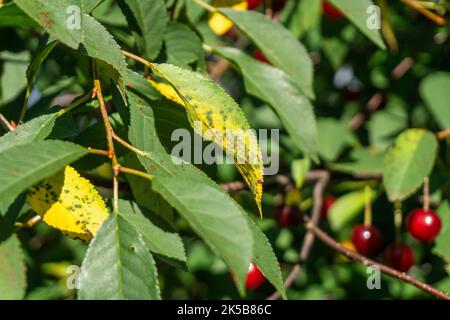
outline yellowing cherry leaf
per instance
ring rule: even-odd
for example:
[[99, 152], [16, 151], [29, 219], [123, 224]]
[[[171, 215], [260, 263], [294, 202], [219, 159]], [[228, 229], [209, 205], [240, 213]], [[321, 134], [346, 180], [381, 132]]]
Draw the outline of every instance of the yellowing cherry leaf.
[[214, 82], [200, 74], [168, 64], [154, 64], [152, 68], [155, 75], [164, 79], [166, 82], [150, 80], [153, 86], [163, 95], [167, 98], [185, 107], [190, 122], [196, 132], [205, 138], [212, 141], [221, 147], [234, 160], [235, 164], [251, 191], [261, 214], [261, 204], [263, 176], [263, 167], [261, 154], [255, 133], [251, 129], [243, 111], [233, 99]]
[[[228, 32], [233, 26], [233, 22], [220, 13], [219, 12], [215, 12], [211, 14], [211, 15], [208, 21], [209, 26], [215, 34], [221, 36]], [[230, 7], [236, 10], [245, 11], [248, 7], [247, 0], [213, 0], [212, 6], [217, 7]]]
[[64, 171], [48, 178], [28, 190], [27, 201], [31, 208], [39, 214], [47, 224], [61, 231], [72, 238], [76, 238], [84, 240], [89, 240], [96, 234], [102, 223], [108, 218], [109, 213], [104, 202], [92, 184], [86, 179], [80, 176], [76, 170], [69, 166], [67, 166]]

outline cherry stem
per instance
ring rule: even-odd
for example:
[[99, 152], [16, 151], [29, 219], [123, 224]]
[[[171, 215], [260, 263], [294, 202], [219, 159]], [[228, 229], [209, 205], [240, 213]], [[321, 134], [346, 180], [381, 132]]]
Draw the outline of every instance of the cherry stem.
[[395, 207], [394, 214], [394, 218], [395, 234], [395, 238], [396, 242], [399, 242], [400, 241], [400, 237], [403, 220], [402, 211], [402, 205], [401, 201], [396, 201], [394, 205]]
[[419, 12], [435, 23], [441, 26], [445, 25], [446, 24], [446, 20], [432, 12], [423, 6], [420, 2], [412, 0], [399, 0], [401, 1], [415, 10]]
[[365, 202], [364, 220], [364, 224], [366, 227], [370, 227], [372, 224], [372, 191], [370, 186], [368, 185], [367, 184], [364, 190]]
[[427, 176], [425, 179], [424, 177], [423, 192], [423, 209], [424, 211], [428, 211], [430, 208], [430, 192], [429, 179]]

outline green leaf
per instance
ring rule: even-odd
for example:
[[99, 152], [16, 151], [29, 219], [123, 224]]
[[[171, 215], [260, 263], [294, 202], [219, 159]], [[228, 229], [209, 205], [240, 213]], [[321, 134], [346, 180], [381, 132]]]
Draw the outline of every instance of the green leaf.
[[350, 155], [350, 158], [355, 161], [350, 162], [346, 162], [331, 164], [330, 167], [332, 170], [349, 173], [359, 174], [382, 174], [383, 170], [383, 154], [379, 153], [375, 153], [369, 148], [359, 148], [353, 150]]
[[297, 146], [307, 154], [313, 158], [317, 158], [316, 151], [317, 153], [316, 138], [317, 134], [316, 127], [316, 121], [312, 106], [309, 101], [288, 76], [281, 70], [264, 63], [257, 61], [244, 53], [240, 50], [228, 47], [219, 47], [214, 49], [214, 51], [225, 58], [238, 66], [244, 76], [244, 80], [247, 92], [267, 102], [275, 109], [283, 124]]
[[422, 184], [425, 177], [429, 176], [433, 168], [436, 158], [438, 150], [438, 143], [434, 134], [428, 131], [421, 129], [409, 129], [400, 134], [397, 138], [394, 145], [386, 154], [384, 159], [383, 182], [390, 201], [403, 200], [415, 192]]
[[265, 235], [251, 218], [247, 216], [247, 221], [251, 231], [253, 235], [253, 262], [256, 264], [267, 280], [280, 292], [283, 299], [287, 299], [286, 293], [283, 280], [282, 275], [278, 261], [274, 253], [271, 245], [269, 241]]
[[131, 124], [129, 132], [130, 139], [134, 146], [148, 154], [138, 157], [148, 173], [152, 175], [152, 185], [154, 190], [162, 195], [189, 223], [193, 229], [228, 266], [236, 277], [239, 291], [243, 293], [248, 268], [248, 264], [252, 257], [253, 240], [245, 218], [246, 213], [234, 201], [229, 195], [202, 172], [195, 167], [188, 163], [177, 165], [161, 144], [156, 133], [153, 111], [144, 100], [130, 92], [128, 93], [131, 116]]
[[28, 90], [30, 90], [42, 64], [47, 57], [55, 47], [58, 41], [53, 41], [49, 42], [45, 41], [42, 45], [40, 45], [36, 52], [33, 54], [33, 58], [30, 64], [27, 69], [26, 73], [27, 79]]
[[[52, 36], [73, 49], [78, 49], [82, 44], [82, 50], [91, 57], [96, 58], [107, 63], [116, 69], [123, 77], [126, 73], [127, 68], [124, 57], [121, 53], [120, 48], [111, 35], [97, 20], [83, 12], [92, 8], [95, 2], [91, 1], [85, 2], [81, 0], [63, 0], [55, 2], [44, 0], [18, 0], [14, 2]], [[80, 15], [78, 17], [76, 12], [71, 9], [75, 6], [81, 9]], [[79, 27], [75, 24], [79, 22]]]
[[[186, 256], [183, 243], [179, 235], [175, 233], [166, 232], [155, 225], [147, 218], [145, 217], [137, 206], [125, 201], [119, 201], [119, 214], [123, 217], [141, 234], [146, 245], [149, 250], [156, 254], [160, 254], [167, 257], [179, 260], [179, 261], [186, 262]], [[141, 183], [145, 183], [143, 180]]]
[[190, 64], [204, 59], [204, 53], [201, 40], [194, 32], [185, 25], [180, 23], [170, 23], [167, 28], [164, 35], [164, 39], [166, 47], [167, 57], [167, 62], [182, 67], [186, 67]]
[[87, 153], [86, 149], [72, 143], [66, 142], [48, 140], [50, 141], [39, 141], [24, 145], [12, 147], [0, 153], [0, 212], [5, 212], [7, 207], [15, 198], [20, 193], [44, 178], [56, 173], [67, 165], [83, 156]]
[[39, 0], [15, 0], [15, 2], [27, 15], [33, 19], [50, 34], [73, 49], [77, 49], [82, 39], [82, 33], [80, 29], [72, 28], [68, 28], [68, 18], [70, 17], [70, 13], [68, 13], [68, 8], [74, 5], [81, 9], [81, 0], [61, 0], [57, 1]]
[[442, 129], [446, 129], [450, 128], [450, 114], [449, 110], [450, 92], [450, 73], [436, 72], [423, 79], [420, 85], [420, 92], [421, 96], [437, 122]]
[[36, 23], [31, 19], [14, 3], [9, 3], [0, 7], [0, 27], [23, 27], [30, 26], [35, 27]]
[[156, 266], [152, 256], [146, 247], [141, 235], [137, 231], [134, 226], [119, 214], [113, 214], [102, 226], [91, 242], [83, 262], [79, 276], [79, 284], [78, 299], [83, 300], [151, 300], [160, 299], [160, 292], [158, 284]]
[[239, 11], [231, 9], [221, 8], [218, 11], [225, 15], [236, 24], [238, 28], [256, 44], [272, 64], [286, 72], [310, 99], [314, 97], [313, 86], [313, 67], [312, 62], [305, 48], [291, 33], [280, 24], [255, 11]]
[[[151, 66], [156, 75], [163, 78], [169, 85], [163, 82], [157, 83], [153, 81], [153, 85], [168, 98], [185, 107], [190, 122], [196, 133], [220, 146], [226, 152], [228, 156], [233, 157], [235, 165], [249, 187], [262, 216], [261, 201], [263, 190], [263, 169], [262, 157], [256, 135], [251, 129], [245, 114], [236, 102], [220, 87], [214, 82], [200, 74], [168, 64], [156, 64]], [[229, 143], [232, 141], [241, 141], [241, 143]]]
[[435, 241], [435, 247], [433, 248], [433, 252], [440, 256], [448, 263], [450, 263], [450, 204], [448, 200], [447, 200], [441, 204], [437, 211], [442, 221], [442, 228], [438, 236]]
[[[348, 193], [338, 198], [335, 203], [331, 206], [330, 211], [328, 216], [328, 220], [331, 228], [335, 231], [341, 230], [345, 226], [350, 222], [354, 220], [362, 211], [364, 207], [365, 203], [365, 190]], [[377, 195], [376, 192], [371, 192], [372, 201], [376, 199]]]
[[0, 300], [18, 300], [24, 297], [26, 286], [26, 269], [24, 261], [24, 256], [20, 242], [16, 235], [12, 234], [9, 238], [1, 242], [0, 243]]
[[33, 119], [25, 123], [20, 125], [13, 131], [11, 131], [0, 137], [0, 153], [1, 153], [10, 148], [16, 146], [23, 145], [37, 141], [43, 140], [48, 137], [52, 130], [55, 123], [56, 113], [41, 116]]
[[318, 141], [317, 143], [319, 155], [326, 161], [333, 161], [337, 159], [343, 150], [347, 143], [349, 132], [348, 125], [344, 121], [340, 121], [332, 118], [320, 118], [317, 123]]
[[6, 104], [12, 101], [19, 96], [22, 92], [26, 86], [26, 73], [27, 67], [29, 60], [29, 53], [25, 51], [17, 53], [9, 52], [1, 52], [0, 57], [0, 61], [3, 60], [3, 71], [0, 75], [0, 85], [1, 89], [0, 104]]
[[375, 21], [372, 19], [381, 19], [381, 17], [375, 15], [378, 13], [371, 11], [369, 15], [369, 7], [371, 6], [375, 8], [374, 4], [372, 0], [328, 0], [331, 4], [340, 10], [362, 33], [381, 49], [385, 49], [386, 47], [383, 40], [379, 29], [373, 28], [369, 28], [369, 24]]
[[294, 180], [296, 188], [300, 189], [303, 185], [306, 174], [307, 174], [311, 167], [311, 162], [309, 158], [303, 158], [305, 159], [301, 159], [293, 160], [291, 164], [291, 171], [292, 179]]
[[134, 0], [125, 0], [125, 2], [132, 13], [133, 17], [125, 12], [136, 39], [137, 45], [140, 51], [146, 59], [152, 60], [156, 58], [161, 48], [168, 18], [164, 0], [154, 0], [150, 1]]

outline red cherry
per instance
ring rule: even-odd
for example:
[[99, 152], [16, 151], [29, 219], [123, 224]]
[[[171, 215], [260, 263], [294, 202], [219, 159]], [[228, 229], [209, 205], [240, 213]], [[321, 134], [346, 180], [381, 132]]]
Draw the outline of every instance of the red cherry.
[[337, 20], [335, 21], [342, 19], [343, 16], [340, 10], [335, 7], [331, 4], [326, 1], [323, 1], [322, 4], [323, 12], [326, 17], [332, 20]]
[[359, 253], [366, 256], [372, 256], [378, 253], [381, 247], [382, 243], [381, 239], [381, 235], [379, 231], [376, 227], [370, 226], [358, 225], [353, 229], [352, 236], [352, 242]]
[[253, 10], [260, 6], [261, 2], [261, 0], [247, 0], [248, 8], [248, 10]]
[[336, 201], [337, 200], [336, 197], [332, 196], [326, 196], [324, 199], [321, 213], [321, 217], [322, 219], [326, 219], [328, 216], [329, 211], [331, 207]]
[[255, 289], [259, 287], [265, 280], [264, 276], [255, 264], [251, 263], [250, 262], [249, 269], [247, 274], [246, 283], [246, 288], [252, 290], [250, 289]]
[[255, 49], [253, 52], [253, 57], [258, 60], [265, 63], [270, 64], [269, 60], [266, 57], [259, 49]]
[[297, 207], [293, 206], [281, 205], [276, 208], [275, 214], [275, 218], [277, 222], [280, 227], [287, 227], [298, 224], [300, 220], [300, 213]]
[[384, 253], [384, 259], [387, 265], [402, 272], [407, 272], [414, 264], [414, 254], [412, 250], [408, 245], [400, 244], [392, 244], [387, 247]]
[[425, 242], [430, 242], [434, 240], [439, 233], [441, 228], [441, 220], [438, 214], [431, 210], [415, 209], [407, 216], [406, 221], [406, 226], [411, 235], [420, 241]]
[[274, 13], [278, 12], [282, 10], [286, 4], [286, 0], [272, 0], [272, 9]]

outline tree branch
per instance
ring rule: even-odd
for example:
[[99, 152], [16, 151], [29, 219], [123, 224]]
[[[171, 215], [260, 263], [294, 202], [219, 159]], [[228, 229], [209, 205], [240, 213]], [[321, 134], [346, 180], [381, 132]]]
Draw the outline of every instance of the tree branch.
[[328, 234], [312, 223], [310, 219], [306, 217], [306, 228], [310, 231], [326, 245], [350, 259], [358, 261], [366, 266], [372, 266], [377, 268], [384, 273], [392, 277], [399, 279], [416, 287], [423, 291], [445, 300], [450, 300], [450, 296], [415, 278], [380, 263], [361, 255], [356, 252], [346, 248], [331, 237]]

